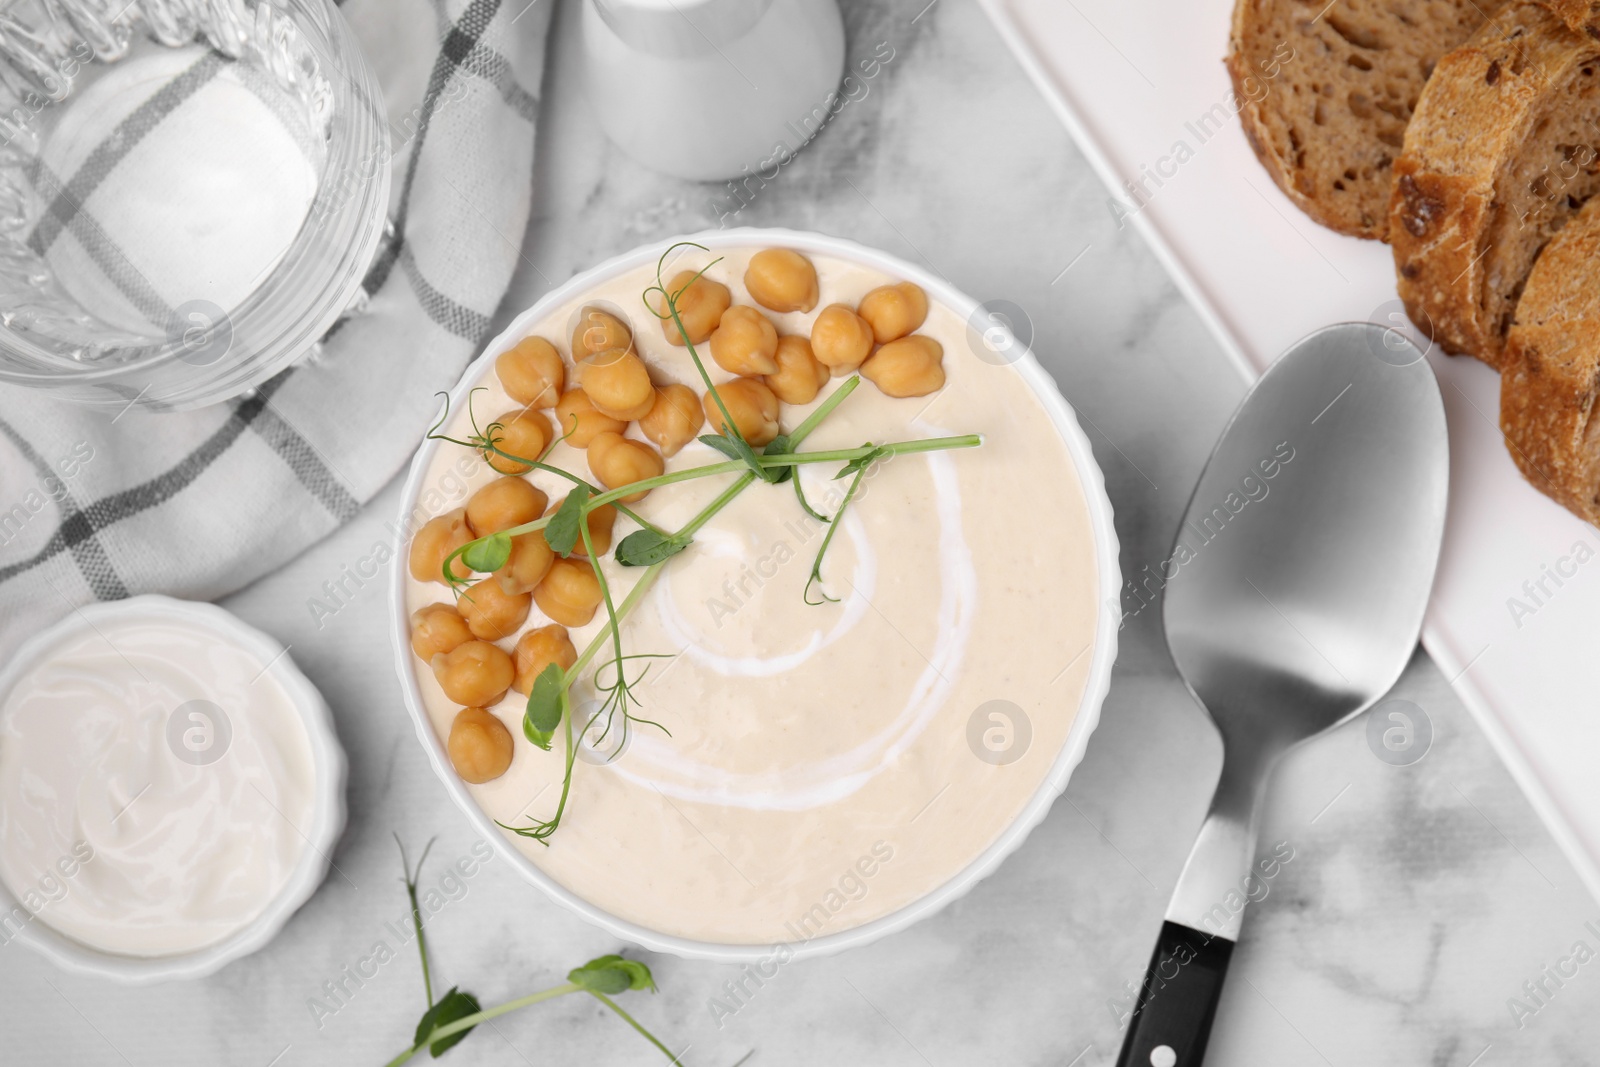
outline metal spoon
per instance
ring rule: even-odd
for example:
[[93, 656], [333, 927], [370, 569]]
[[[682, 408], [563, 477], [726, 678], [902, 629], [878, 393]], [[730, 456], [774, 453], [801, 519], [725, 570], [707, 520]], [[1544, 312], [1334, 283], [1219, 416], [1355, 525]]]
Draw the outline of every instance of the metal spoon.
[[1223, 767], [1211, 806], [1179, 880], [1129, 1026], [1117, 1067], [1199, 1067], [1220, 992], [1252, 883], [1261, 796], [1270, 772], [1285, 750], [1367, 709], [1397, 681], [1417, 642], [1437, 563], [1447, 502], [1448, 458], [1445, 417], [1437, 381], [1420, 352], [1397, 332], [1364, 322], [1323, 328], [1292, 347], [1259, 379], [1227, 426], [1197, 486], [1164, 574], [1166, 639], [1181, 675], [1215, 721], [1224, 743]]

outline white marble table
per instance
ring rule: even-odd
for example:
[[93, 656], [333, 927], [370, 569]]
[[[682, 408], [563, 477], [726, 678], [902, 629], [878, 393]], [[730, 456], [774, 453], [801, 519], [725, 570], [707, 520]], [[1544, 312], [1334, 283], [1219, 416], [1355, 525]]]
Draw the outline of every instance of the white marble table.
[[[1396, 692], [1424, 707], [1436, 732], [1431, 752], [1412, 767], [1392, 767], [1372, 755], [1360, 720], [1298, 751], [1282, 765], [1268, 797], [1262, 852], [1284, 841], [1294, 855], [1250, 912], [1222, 1001], [1208, 1061], [1214, 1067], [1589, 1063], [1600, 1032], [1600, 961], [1557, 984], [1542, 973], [1581, 941], [1600, 951], [1586, 923], [1600, 914], [1437, 671], [1420, 653]], [[1127, 572], [1162, 558], [1193, 479], [1242, 386], [1147, 250], [1108, 213], [1106, 195], [971, 0], [846, 4], [853, 55], [887, 42], [895, 55], [862, 98], [728, 223], [781, 225], [840, 233], [924, 263], [979, 299], [1006, 298], [1028, 310], [1040, 355], [1084, 420], [1109, 480]], [[905, 1064], [1106, 1065], [1114, 1060], [1127, 984], [1137, 981], [1219, 765], [1219, 744], [1167, 661], [1154, 609], [1131, 619], [1102, 724], [1066, 794], [1021, 850], [965, 900], [908, 932], [833, 959], [788, 965], [719, 1026], [711, 1006], [738, 969], [647, 955], [663, 990], [629, 1005], [698, 1065]], [[423, 1004], [419, 971], [409, 945], [360, 984], [343, 976], [406, 914], [393, 832], [415, 847], [438, 835], [425, 889], [475, 841], [425, 763], [393, 680], [380, 581], [370, 583], [320, 629], [306, 602], [379, 541], [398, 500], [392, 485], [353, 524], [226, 605], [281, 639], [329, 699], [351, 759], [350, 825], [333, 858], [338, 869], [270, 947], [203, 982], [134, 990], [58, 972], [17, 945], [0, 947], [4, 1064], [380, 1064], [405, 1046]], [[535, 207], [523, 268], [500, 320], [585, 265], [644, 241], [711, 225], [734, 205], [723, 189], [665, 181], [618, 155], [595, 129], [575, 80], [573, 2], [563, 0], [545, 92]], [[551, 904], [496, 860], [459, 885], [429, 923], [438, 984], [463, 984], [490, 1004], [556, 983], [573, 964], [623, 946]], [[501, 1018], [449, 1055], [456, 1064], [665, 1063], [595, 1004], [568, 999]], [[1523, 983], [1543, 981], [1547, 993], [1531, 1001]]]

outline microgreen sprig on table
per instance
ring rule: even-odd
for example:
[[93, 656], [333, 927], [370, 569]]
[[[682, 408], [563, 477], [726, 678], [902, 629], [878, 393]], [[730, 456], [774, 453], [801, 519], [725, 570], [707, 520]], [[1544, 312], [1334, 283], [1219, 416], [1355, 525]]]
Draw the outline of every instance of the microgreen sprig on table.
[[[646, 305], [661, 321], [671, 320], [723, 420], [723, 433], [702, 435], [699, 440], [729, 460], [666, 473], [604, 491], [546, 460], [565, 435], [555, 440], [537, 457], [519, 457], [500, 448], [496, 422], [480, 430], [473, 416], [473, 436], [465, 441], [437, 432], [448, 418], [448, 408], [428, 435], [564, 478], [575, 485], [560, 507], [551, 514], [469, 542], [451, 552], [441, 564], [444, 581], [460, 595], [470, 596], [471, 582], [455, 577], [451, 566], [458, 558], [475, 573], [490, 574], [507, 564], [515, 537], [540, 530], [553, 553], [567, 559], [581, 542], [598, 581], [607, 621], [569, 669], [550, 663], [532, 682], [524, 714], [523, 733], [532, 744], [549, 751], [557, 729], [562, 731], [566, 750], [562, 787], [553, 817], [520, 827], [501, 827], [545, 844], [561, 823], [569, 799], [576, 754], [572, 687], [609, 645], [609, 652], [594, 669], [590, 683], [603, 700], [576, 732], [581, 737], [603, 722], [596, 744], [618, 728], [617, 752], [621, 751], [634, 724], [664, 726], [632, 713], [640, 702], [633, 691], [648, 673], [648, 665], [630, 675], [629, 663], [659, 657], [625, 652], [621, 626], [641, 601], [670, 559], [690, 547], [697, 532], [757, 480], [774, 485], [790, 479], [803, 511], [828, 526], [802, 596], [813, 607], [837, 600], [822, 591], [820, 600], [811, 600], [811, 588], [822, 583], [822, 563], [841, 520], [873, 464], [901, 455], [974, 447], [983, 443], [979, 435], [961, 435], [802, 453], [799, 446], [862, 382], [853, 375], [832, 392], [792, 433], [775, 438], [758, 453], [742, 434], [694, 346], [680, 315], [679, 299], [718, 259], [694, 274], [688, 282], [670, 291], [661, 276], [668, 256], [679, 247], [707, 248], [683, 241], [669, 248], [657, 262], [656, 283], [641, 294]], [[678, 531], [665, 531], [621, 504], [624, 498], [678, 483], [727, 474], [739, 476]], [[625, 599], [618, 605], [589, 533], [588, 516], [610, 504], [641, 527], [618, 541], [612, 555], [619, 566], [644, 569]], [[842, 463], [835, 479], [853, 478], [832, 518], [814, 511], [804, 495], [798, 468], [817, 463]], [[660, 309], [651, 305], [650, 295], [658, 294]]]
[[417, 888], [423, 865], [433, 844], [430, 840], [413, 872], [397, 834], [396, 841], [400, 847], [404, 876], [420, 957], [427, 1007], [416, 1028], [412, 1045], [389, 1061], [387, 1067], [398, 1067], [426, 1048], [435, 1059], [465, 1039], [477, 1025], [518, 1009], [573, 993], [585, 992], [603, 1004], [659, 1050], [675, 1066], [684, 1062], [612, 998], [622, 993], [638, 990], [657, 991], [648, 965], [613, 954], [600, 956], [569, 972], [565, 983], [484, 1010], [475, 996], [454, 986], [435, 1002], [432, 990], [429, 958], [418, 900]]

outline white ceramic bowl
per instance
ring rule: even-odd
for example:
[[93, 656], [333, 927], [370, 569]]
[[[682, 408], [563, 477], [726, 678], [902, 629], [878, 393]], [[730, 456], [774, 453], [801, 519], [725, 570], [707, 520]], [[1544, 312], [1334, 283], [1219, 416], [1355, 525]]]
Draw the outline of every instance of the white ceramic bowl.
[[[0, 673], [0, 705], [25, 672], [63, 640], [103, 623], [169, 617], [202, 625], [225, 641], [252, 654], [284, 689], [301, 715], [313, 759], [315, 795], [310, 826], [300, 828], [307, 844], [287, 884], [257, 918], [221, 942], [192, 952], [158, 957], [138, 957], [102, 952], [57, 932], [39, 917], [23, 926], [16, 938], [64, 969], [134, 984], [203, 977], [267, 944], [315, 890], [327, 873], [331, 852], [345, 824], [346, 756], [334, 732], [331, 714], [321, 694], [294, 665], [281, 644], [216, 605], [155, 595], [145, 595], [83, 607], [26, 642]], [[19, 906], [14, 896], [0, 883], [0, 913]]]
[[[478, 806], [451, 765], [445, 748], [430, 722], [415, 678], [405, 598], [406, 552], [395, 554], [390, 593], [391, 629], [405, 702], [434, 770], [457, 805], [514, 869], [559, 903], [619, 937], [653, 950], [725, 962], [754, 962], [771, 956], [771, 946], [719, 944], [666, 934], [617, 917], [564, 888], [514, 848], [493, 821]], [[1066, 740], [1045, 779], [1020, 814], [987, 849], [955, 875], [914, 902], [869, 923], [790, 946], [795, 959], [823, 955], [872, 942], [927, 917], [964, 894], [997, 867], [1045, 816], [1080, 761], [1097, 722], [1117, 651], [1117, 621], [1101, 609], [1098, 635], [1081, 704]], [[627, 270], [653, 262], [675, 241], [693, 241], [709, 248], [780, 247], [853, 261], [920, 285], [934, 302], [943, 304], [971, 323], [979, 303], [922, 269], [885, 253], [827, 235], [776, 229], [740, 228], [705, 232], [655, 243], [618, 256], [570, 279], [517, 318], [467, 370], [449, 398], [452, 411], [465, 404], [471, 387], [488, 371], [491, 360], [520, 340], [549, 312]], [[1097, 582], [1101, 601], [1115, 603], [1121, 588], [1117, 538], [1101, 472], [1073, 413], [1052, 380], [1029, 350], [1012, 360], [1007, 356], [1051, 417], [1070, 454], [1083, 489], [1095, 541]], [[402, 528], [416, 506], [425, 472], [440, 443], [426, 440], [415, 458], [404, 488], [400, 515]]]

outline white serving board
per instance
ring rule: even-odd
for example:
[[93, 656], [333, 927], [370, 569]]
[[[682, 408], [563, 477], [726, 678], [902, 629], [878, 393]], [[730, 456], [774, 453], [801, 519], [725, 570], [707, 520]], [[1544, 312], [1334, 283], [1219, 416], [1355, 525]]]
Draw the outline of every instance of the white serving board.
[[[1336, 235], [1308, 219], [1283, 196], [1257, 162], [1234, 117], [1232, 86], [1224, 68], [1232, 0], [1157, 3], [1153, 0], [979, 0], [1108, 187], [1106, 208], [1140, 230], [1241, 371], [1251, 378], [1296, 340], [1317, 327], [1350, 320], [1400, 322], [1389, 246]], [[1497, 374], [1474, 360], [1428, 354], [1439, 377], [1450, 424], [1452, 469], [1450, 516], [1423, 643], [1477, 719], [1588, 887], [1600, 895], [1600, 687], [1600, 533], [1528, 487], [1512, 464], [1497, 428], [1499, 383]], [[1124, 184], [1144, 178], [1137, 199]], [[1513, 612], [1513, 597], [1532, 610]]]

